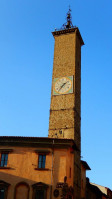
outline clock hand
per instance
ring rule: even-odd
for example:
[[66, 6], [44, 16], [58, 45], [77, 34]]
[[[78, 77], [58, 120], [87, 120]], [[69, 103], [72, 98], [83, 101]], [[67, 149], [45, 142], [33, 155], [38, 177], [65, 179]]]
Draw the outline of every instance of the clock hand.
[[65, 86], [68, 81], [64, 83], [63, 83], [59, 89], [58, 92]]

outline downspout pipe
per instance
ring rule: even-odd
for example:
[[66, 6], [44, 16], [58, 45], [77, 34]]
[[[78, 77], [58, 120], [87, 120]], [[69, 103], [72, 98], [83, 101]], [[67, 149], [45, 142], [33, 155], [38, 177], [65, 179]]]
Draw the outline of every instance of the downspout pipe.
[[50, 199], [52, 199], [52, 192], [53, 178], [53, 166], [54, 152], [54, 141], [53, 139], [52, 146], [52, 159], [51, 172], [51, 180], [50, 193]]

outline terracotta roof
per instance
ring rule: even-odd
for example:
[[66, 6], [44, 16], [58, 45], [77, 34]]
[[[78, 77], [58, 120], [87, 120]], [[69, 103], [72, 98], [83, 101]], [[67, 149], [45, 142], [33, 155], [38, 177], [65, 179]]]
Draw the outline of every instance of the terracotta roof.
[[91, 168], [89, 166], [86, 161], [81, 160], [82, 165], [83, 165], [86, 170], [91, 170]]
[[97, 194], [97, 197], [99, 194], [100, 197], [103, 196], [106, 198], [108, 198], [108, 196], [101, 191], [97, 186], [90, 184], [89, 183], [88, 187], [92, 192]]

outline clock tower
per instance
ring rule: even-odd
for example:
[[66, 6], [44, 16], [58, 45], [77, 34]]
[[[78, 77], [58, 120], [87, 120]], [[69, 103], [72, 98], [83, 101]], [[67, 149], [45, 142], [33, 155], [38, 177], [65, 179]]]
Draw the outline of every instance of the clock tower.
[[84, 43], [80, 33], [78, 27], [73, 26], [71, 20], [71, 10], [69, 9], [67, 16], [67, 23], [64, 24], [60, 30], [56, 30], [52, 33], [54, 37], [55, 41], [54, 52], [53, 71], [52, 80], [51, 103], [50, 107], [49, 130], [49, 136], [50, 138], [73, 139], [77, 147], [77, 151], [74, 151], [74, 167], [73, 176], [74, 198], [79, 199], [81, 191], [81, 166], [80, 162], [81, 148], [81, 131], [80, 133], [81, 125], [81, 47]]
[[75, 140], [77, 146], [80, 151], [80, 137], [81, 115], [81, 47], [84, 43], [78, 28], [72, 25], [71, 18], [71, 12], [70, 8], [67, 14], [67, 23], [63, 25], [62, 29], [58, 30], [56, 30], [52, 33], [55, 39], [54, 56], [53, 71], [52, 80], [51, 103], [50, 109], [49, 130], [49, 137], [53, 138], [64, 138], [71, 139]]

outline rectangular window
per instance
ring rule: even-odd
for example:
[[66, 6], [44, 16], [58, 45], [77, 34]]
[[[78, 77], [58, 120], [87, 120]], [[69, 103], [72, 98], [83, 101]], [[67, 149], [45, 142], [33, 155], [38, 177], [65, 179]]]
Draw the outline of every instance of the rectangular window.
[[45, 168], [46, 155], [39, 154], [38, 163], [38, 168], [43, 169]]
[[8, 153], [1, 153], [0, 166], [1, 167], [6, 167], [7, 166], [8, 158]]

